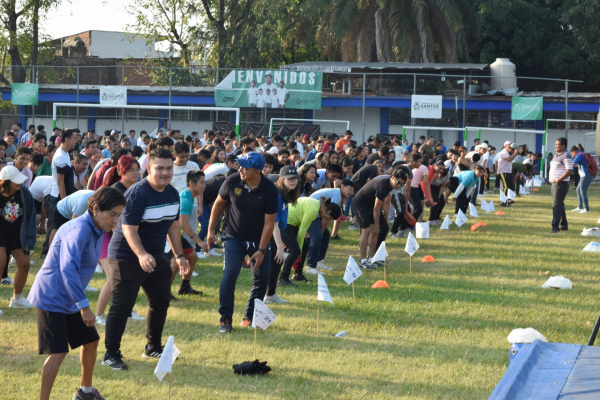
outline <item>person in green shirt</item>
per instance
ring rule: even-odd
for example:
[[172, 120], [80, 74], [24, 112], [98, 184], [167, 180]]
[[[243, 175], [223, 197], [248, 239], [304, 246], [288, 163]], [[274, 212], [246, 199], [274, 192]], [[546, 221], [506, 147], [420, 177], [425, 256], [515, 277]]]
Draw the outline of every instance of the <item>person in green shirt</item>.
[[435, 157], [434, 142], [435, 141], [433, 136], [428, 136], [428, 137], [425, 144], [421, 145], [419, 149], [419, 153], [428, 155], [431, 158]]
[[45, 150], [44, 156], [44, 160], [42, 164], [38, 170], [36, 176], [52, 176], [52, 170], [51, 166], [52, 160], [57, 149], [57, 145], [49, 144]]
[[[284, 286], [296, 286], [290, 281], [289, 277], [292, 267], [297, 258], [301, 255], [301, 250], [304, 243], [305, 236], [312, 223], [319, 217], [324, 220], [337, 219], [341, 214], [341, 209], [339, 205], [332, 203], [307, 197], [300, 197], [295, 205], [290, 204], [288, 214], [287, 227], [281, 233], [283, 243], [288, 251], [288, 256], [285, 260], [280, 277], [279, 285]], [[292, 280], [297, 281], [306, 281], [301, 271], [297, 271]]]

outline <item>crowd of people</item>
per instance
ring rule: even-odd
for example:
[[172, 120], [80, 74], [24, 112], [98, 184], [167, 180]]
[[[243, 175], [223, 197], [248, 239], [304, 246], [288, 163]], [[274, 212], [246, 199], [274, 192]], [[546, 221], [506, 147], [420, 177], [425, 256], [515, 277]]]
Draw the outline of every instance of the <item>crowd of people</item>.
[[[251, 131], [238, 138], [233, 132], [207, 130], [184, 136], [176, 129], [159, 130], [154, 138], [145, 132], [111, 130], [103, 133], [56, 128], [48, 138], [43, 126], [30, 126], [25, 133], [17, 123], [0, 141], [0, 205], [3, 210], [0, 233], [0, 263], [3, 284], [14, 285], [10, 308], [36, 308], [40, 354], [49, 355], [43, 367], [41, 398], [48, 399], [61, 363], [70, 348], [81, 347], [82, 377], [74, 399], [103, 399], [91, 383], [99, 338], [95, 325], [105, 325], [105, 353], [102, 364], [115, 370], [128, 370], [121, 351], [121, 341], [128, 320], [147, 320], [147, 336], [143, 356], [157, 358], [162, 354], [162, 333], [170, 303], [180, 296], [202, 296], [191, 284], [197, 264], [207, 257], [224, 257], [223, 275], [219, 288], [220, 333], [233, 333], [234, 296], [237, 279], [243, 268], [252, 271], [252, 284], [241, 327], [251, 326], [255, 299], [282, 304], [290, 302], [277, 294], [277, 287], [301, 285], [333, 269], [326, 264], [329, 242], [341, 239], [343, 221], [350, 221], [349, 230], [359, 231], [360, 267], [373, 270], [383, 264], [371, 260], [384, 239], [408, 236], [418, 220], [440, 225], [442, 212], [452, 201], [454, 214], [477, 202], [477, 196], [511, 189], [519, 195], [519, 187], [532, 178], [541, 155], [506, 140], [501, 150], [477, 140], [470, 149], [458, 141], [448, 148], [431, 135], [411, 144], [396, 138], [382, 140], [378, 135], [359, 145], [351, 133], [308, 136], [299, 132], [288, 138], [257, 136]], [[566, 139], [559, 138], [549, 172], [554, 204], [553, 232], [568, 229], [564, 204], [574, 163], [579, 167], [578, 212], [589, 212], [586, 192], [593, 176], [583, 148], [566, 149]], [[26, 299], [23, 294], [37, 235], [46, 235], [39, 252], [44, 262]], [[85, 293], [95, 271], [106, 274], [106, 282], [100, 291], [95, 314]], [[148, 300], [148, 315], [141, 317], [133, 310], [140, 287]], [[7, 274], [10, 255], [18, 267], [13, 281]], [[173, 295], [172, 283], [179, 272], [182, 282]], [[515, 201], [507, 198], [500, 206], [509, 208]]]

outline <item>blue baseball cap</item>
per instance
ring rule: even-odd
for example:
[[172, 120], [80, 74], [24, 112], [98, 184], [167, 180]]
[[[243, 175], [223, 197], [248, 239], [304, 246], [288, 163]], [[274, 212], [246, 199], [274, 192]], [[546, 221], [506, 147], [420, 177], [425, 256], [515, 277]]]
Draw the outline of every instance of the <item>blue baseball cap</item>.
[[265, 163], [264, 157], [260, 153], [254, 152], [250, 152], [243, 156], [242, 156], [237, 159], [238, 163], [241, 167], [248, 168], [253, 168], [261, 171], [264, 167]]

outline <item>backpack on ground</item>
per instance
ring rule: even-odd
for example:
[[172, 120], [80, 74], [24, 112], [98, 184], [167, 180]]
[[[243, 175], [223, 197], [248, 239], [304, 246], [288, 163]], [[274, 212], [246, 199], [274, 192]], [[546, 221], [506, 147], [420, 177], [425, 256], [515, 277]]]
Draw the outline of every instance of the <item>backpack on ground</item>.
[[587, 166], [588, 171], [591, 176], [596, 176], [598, 173], [598, 165], [596, 161], [589, 153], [585, 153], [586, 162], [588, 163], [588, 168]]

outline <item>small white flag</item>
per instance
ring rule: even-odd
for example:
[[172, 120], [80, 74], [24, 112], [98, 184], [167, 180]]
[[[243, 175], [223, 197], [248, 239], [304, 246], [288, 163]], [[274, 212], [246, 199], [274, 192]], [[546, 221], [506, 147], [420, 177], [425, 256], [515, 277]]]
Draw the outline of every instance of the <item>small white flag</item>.
[[489, 211], [487, 212], [494, 212], [495, 210], [494, 204], [492, 199], [489, 204]]
[[521, 194], [522, 192], [524, 195], [525, 191], [525, 187], [522, 185], [520, 185], [519, 189]]
[[510, 200], [514, 200], [514, 199], [516, 195], [514, 191], [510, 189], [508, 189], [507, 194], [508, 199]]
[[177, 358], [180, 353], [178, 349], [174, 344], [174, 336], [170, 336], [167, 341], [166, 345], [164, 346], [163, 351], [154, 372], [160, 382], [167, 374], [172, 372], [172, 365]]
[[385, 262], [386, 258], [389, 254], [387, 253], [386, 248], [385, 241], [383, 241], [376, 252], [371, 260], [371, 262]]
[[416, 240], [416, 239], [412, 234], [410, 231], [409, 234], [405, 247], [405, 252], [409, 254], [412, 257], [420, 247]]
[[476, 208], [473, 203], [469, 203], [469, 213], [472, 217], [476, 218], [478, 217], [478, 213]]
[[423, 238], [429, 238], [429, 224], [430, 223], [426, 222], [421, 223], [417, 222], [416, 225], [416, 238], [422, 239]]
[[318, 275], [318, 300], [330, 302], [332, 304], [334, 304], [324, 278], [322, 275]]
[[452, 222], [449, 216], [447, 214], [440, 228], [440, 230], [449, 230], [449, 228], [452, 223]]
[[468, 221], [468, 220], [465, 214], [459, 208], [459, 211], [456, 218], [455, 223], [458, 227], [462, 226], [462, 225]]
[[254, 316], [252, 322], [252, 326], [255, 330], [258, 327], [265, 330], [275, 321], [276, 317], [274, 313], [259, 299], [257, 298], [254, 305]]
[[362, 273], [359, 267], [356, 262], [351, 255], [349, 258], [343, 279], [349, 285], [353, 283], [358, 277], [362, 275]]
[[542, 186], [543, 180], [542, 182], [542, 178], [538, 175], [535, 175], [533, 181], [533, 185], [534, 187], [538, 187]]
[[489, 208], [489, 203], [482, 198], [481, 201], [481, 210], [484, 211], [488, 212]]
[[501, 191], [500, 194], [500, 199], [501, 203], [505, 203], [507, 202], [507, 198], [503, 191]]

